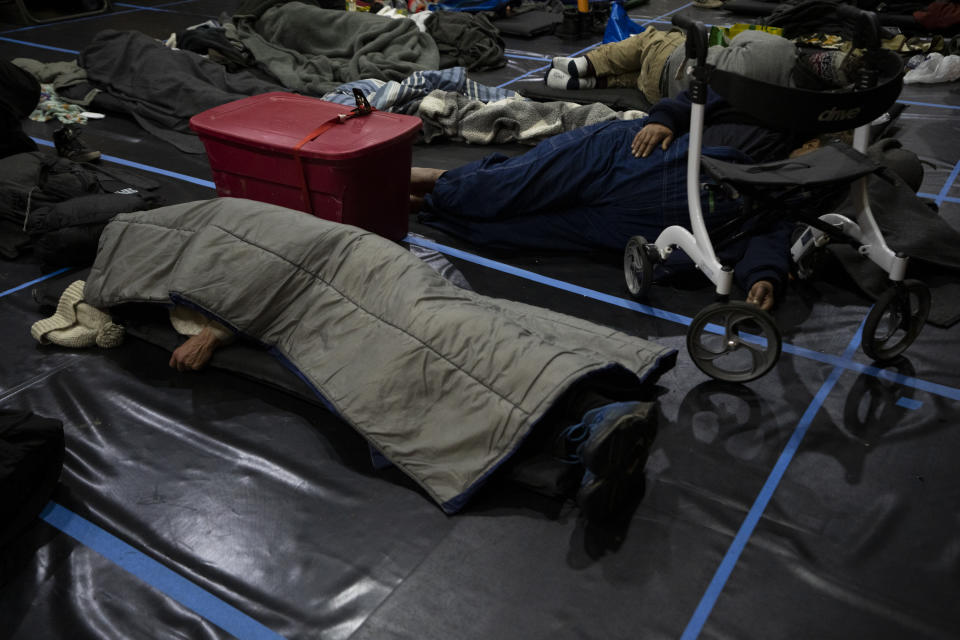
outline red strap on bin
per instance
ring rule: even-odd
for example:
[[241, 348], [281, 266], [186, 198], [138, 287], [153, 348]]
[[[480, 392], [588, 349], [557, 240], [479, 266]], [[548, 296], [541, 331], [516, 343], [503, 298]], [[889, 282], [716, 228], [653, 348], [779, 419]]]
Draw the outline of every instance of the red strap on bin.
[[341, 124], [353, 117], [367, 115], [376, 110], [369, 103], [360, 89], [354, 87], [353, 92], [357, 107], [347, 113], [341, 113], [320, 125], [309, 133], [294, 146], [293, 151], [294, 158], [297, 163], [301, 186], [302, 199], [308, 212], [314, 214], [306, 175], [301, 156], [301, 150], [304, 145], [318, 137], [336, 124]]
[[297, 164], [303, 203], [309, 213], [314, 214], [312, 203], [307, 182], [307, 178], [303, 164], [301, 154], [301, 150], [304, 145], [318, 137], [333, 126], [343, 122], [339, 116], [325, 122], [310, 132], [294, 146], [293, 151], [294, 158]]

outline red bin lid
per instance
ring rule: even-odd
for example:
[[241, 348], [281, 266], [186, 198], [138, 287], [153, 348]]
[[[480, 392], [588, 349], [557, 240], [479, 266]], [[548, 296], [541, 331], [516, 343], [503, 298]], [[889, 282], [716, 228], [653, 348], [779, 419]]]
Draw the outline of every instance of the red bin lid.
[[[193, 116], [190, 120], [190, 127], [202, 137], [213, 137], [271, 151], [289, 152], [306, 136], [325, 122], [352, 111], [352, 107], [287, 92], [273, 92], [249, 97], [222, 105]], [[400, 137], [411, 137], [420, 129], [421, 121], [416, 117], [374, 110], [371, 114], [351, 118], [332, 126], [300, 149], [301, 156], [309, 158], [336, 159], [350, 159], [382, 145], [393, 143]]]

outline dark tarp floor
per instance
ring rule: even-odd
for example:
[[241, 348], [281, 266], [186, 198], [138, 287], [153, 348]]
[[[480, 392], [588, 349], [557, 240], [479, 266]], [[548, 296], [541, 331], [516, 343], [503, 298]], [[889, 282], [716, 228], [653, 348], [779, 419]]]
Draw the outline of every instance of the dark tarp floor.
[[[437, 638], [960, 638], [960, 488], [955, 453], [960, 450], [960, 328], [927, 327], [901, 361], [876, 369], [858, 348], [858, 331], [871, 302], [839, 278], [793, 287], [775, 313], [786, 345], [776, 369], [749, 384], [719, 383], [700, 373], [684, 351], [685, 322], [712, 299], [709, 286], [655, 286], [645, 308], [629, 301], [617, 257], [490, 253], [411, 222], [411, 231], [439, 245], [478, 291], [563, 311], [681, 349], [678, 365], [658, 382], [662, 422], [647, 468], [645, 493], [626, 523], [603, 526], [583, 522], [573, 504], [546, 500], [503, 481], [491, 483], [460, 515], [448, 517], [397, 471], [373, 471], [362, 440], [314, 401], [218, 368], [187, 376], [167, 368], [168, 351], [132, 337], [119, 349], [74, 351], [35, 344], [28, 327], [42, 316], [30, 292], [42, 272], [31, 257], [0, 263], [0, 307], [4, 344], [0, 367], [0, 407], [25, 409], [63, 421], [68, 445], [64, 469], [54, 500], [15, 550], [0, 595], [0, 638]], [[101, 29], [139, 29], [156, 38], [234, 9], [232, 0], [115, 2], [109, 14], [37, 26], [17, 25], [12, 3], [3, 6], [0, 52], [5, 56], [68, 61]], [[929, 163], [921, 191], [960, 230], [960, 98], [955, 84], [907, 86], [900, 99], [907, 106], [891, 132]], [[212, 197], [205, 156], [183, 156], [121, 116], [112, 116], [85, 127], [84, 140], [114, 163], [132, 164], [162, 182], [167, 203]], [[580, 51], [594, 43], [543, 36], [533, 40], [508, 39], [508, 66], [472, 76], [483, 83], [517, 88], [540, 80], [551, 55]], [[444, 144], [414, 147], [414, 164], [451, 168], [493, 149]], [[665, 27], [671, 13], [689, 5], [657, 0], [630, 10], [636, 21]], [[54, 123], [27, 123], [28, 132], [49, 149]], [[735, 17], [722, 11], [686, 8], [707, 22], [733, 22]], [[54, 278], [63, 287], [77, 275], [65, 272]]]

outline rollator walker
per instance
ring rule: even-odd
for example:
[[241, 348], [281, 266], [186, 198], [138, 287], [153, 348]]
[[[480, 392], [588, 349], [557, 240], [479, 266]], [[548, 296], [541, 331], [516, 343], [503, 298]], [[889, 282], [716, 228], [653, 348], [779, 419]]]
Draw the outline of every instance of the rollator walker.
[[[791, 254], [797, 277], [809, 277], [810, 255], [830, 242], [845, 242], [887, 272], [891, 286], [875, 303], [864, 322], [862, 351], [875, 361], [893, 360], [917, 338], [930, 310], [930, 293], [922, 282], [905, 279], [908, 257], [891, 250], [884, 240], [868, 203], [867, 177], [882, 168], [864, 155], [870, 142], [870, 123], [886, 112], [902, 89], [903, 65], [896, 53], [880, 48], [880, 26], [876, 15], [845, 5], [837, 5], [841, 17], [855, 26], [854, 47], [865, 49], [863, 65], [852, 88], [838, 91], [814, 91], [773, 85], [706, 65], [707, 32], [703, 24], [681, 15], [674, 16], [673, 24], [687, 30], [686, 58], [696, 61], [689, 90], [692, 100], [686, 185], [691, 230], [676, 225], [665, 228], [653, 243], [638, 235], [630, 239], [624, 252], [624, 270], [629, 293], [638, 298], [645, 297], [651, 284], [654, 266], [664, 261], [679, 247], [716, 286], [717, 301], [696, 314], [685, 337], [691, 358], [704, 373], [723, 381], [746, 382], [764, 375], [778, 362], [783, 340], [771, 316], [757, 306], [729, 299], [733, 278], [733, 266], [719, 262], [702, 214], [700, 173], [701, 167], [732, 196], [744, 196], [744, 212], [712, 232], [726, 243], [742, 238], [743, 231], [723, 234], [754, 216], [782, 216], [800, 223], [793, 235]], [[737, 109], [775, 130], [791, 129], [812, 136], [854, 129], [852, 146], [832, 142], [796, 158], [761, 164], [745, 165], [716, 160], [702, 155], [702, 141], [708, 85]], [[809, 211], [809, 194], [839, 188], [843, 193], [849, 188], [856, 219], [834, 212], [819, 215]]]

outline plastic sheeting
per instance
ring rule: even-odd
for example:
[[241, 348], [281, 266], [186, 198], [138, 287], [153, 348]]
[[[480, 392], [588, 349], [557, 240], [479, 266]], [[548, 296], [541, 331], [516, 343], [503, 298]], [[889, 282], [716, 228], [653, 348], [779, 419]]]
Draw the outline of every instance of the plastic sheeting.
[[[167, 367], [169, 352], [133, 336], [119, 349], [73, 351], [32, 343], [28, 326], [41, 316], [28, 283], [44, 275], [29, 257], [0, 264], [0, 316], [5, 330], [0, 368], [0, 407], [21, 407], [64, 421], [67, 449], [64, 471], [49, 512], [3, 555], [0, 595], [0, 636], [19, 639], [52, 638], [491, 638], [955, 638], [960, 627], [957, 531], [960, 487], [953, 453], [960, 449], [960, 380], [953, 357], [960, 344], [960, 328], [927, 327], [902, 360], [883, 368], [872, 366], [857, 347], [857, 332], [870, 302], [838, 272], [815, 283], [793, 283], [775, 315], [788, 347], [774, 371], [745, 386], [707, 380], [685, 357], [658, 384], [662, 421], [646, 471], [646, 490], [625, 521], [603, 527], [583, 522], [572, 504], [544, 499], [500, 478], [479, 494], [462, 515], [447, 517], [396, 470], [373, 471], [364, 441], [308, 397], [216, 368], [197, 374], [178, 374]], [[413, 223], [412, 230], [436, 242], [477, 291], [551, 307], [684, 349], [685, 323], [713, 297], [700, 278], [659, 283], [643, 308], [627, 299], [618, 257], [483, 252]], [[903, 94], [909, 106], [889, 130], [929, 163], [922, 188], [953, 228], [960, 228], [960, 187], [955, 183], [960, 122], [954, 86], [927, 86]], [[177, 174], [162, 178], [167, 202], [209, 197], [209, 170], [195, 158], [176, 155], [123, 118], [88, 124], [85, 140], [108, 155]], [[139, 11], [7, 35], [42, 46], [77, 49], [101, 27], [142, 28], [156, 37], [232, 8], [228, 2], [196, 0], [162, 12]], [[476, 79], [498, 85], [545, 65], [534, 53], [571, 53], [579, 46], [547, 38], [519, 43], [507, 68]], [[415, 165], [455, 166], [493, 149], [441, 144], [414, 148]], [[3, 54], [54, 60], [64, 53], [2, 41]], [[630, 13], [635, 21], [664, 20], [680, 5], [663, 1]], [[31, 135], [50, 140], [48, 125], [29, 123]], [[64, 286], [77, 274], [55, 276]], [[721, 14], [699, 11], [706, 22]]]

